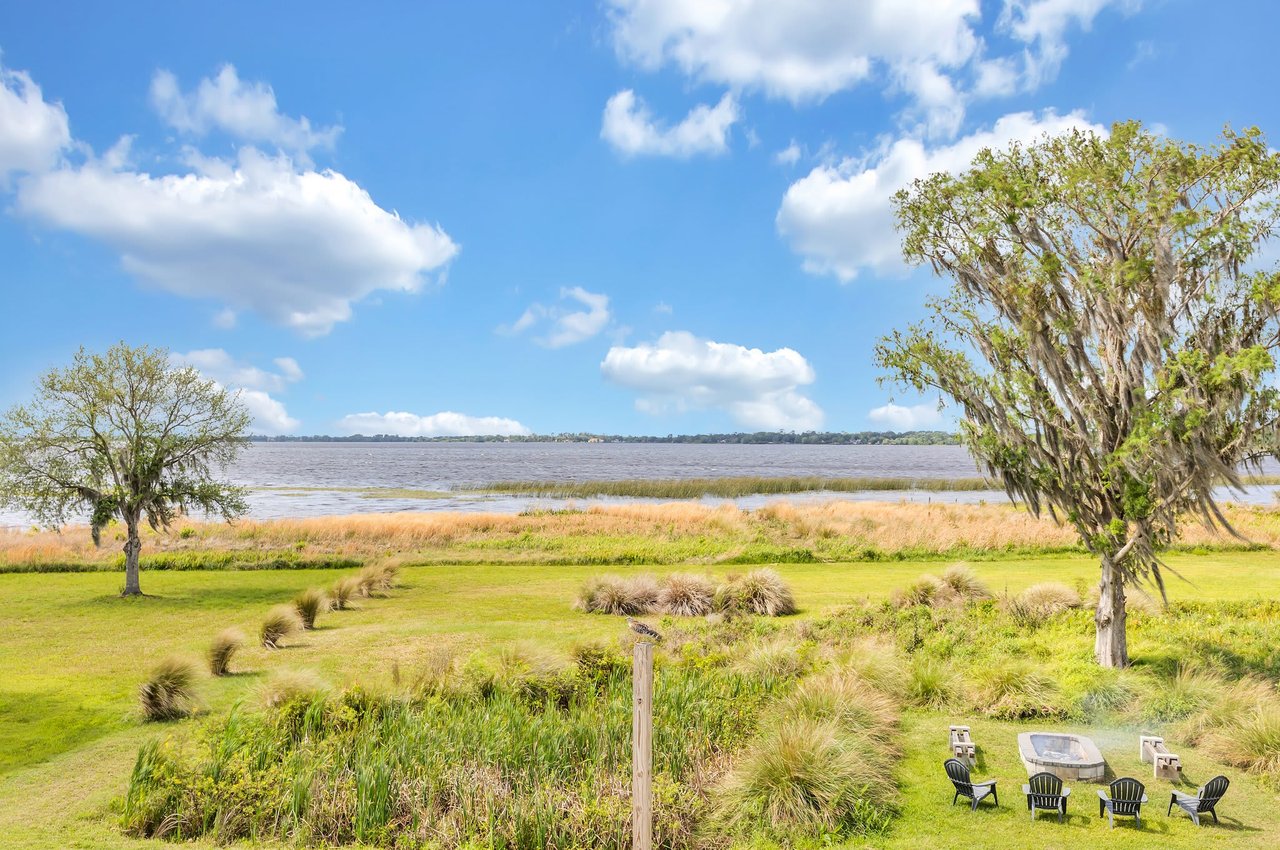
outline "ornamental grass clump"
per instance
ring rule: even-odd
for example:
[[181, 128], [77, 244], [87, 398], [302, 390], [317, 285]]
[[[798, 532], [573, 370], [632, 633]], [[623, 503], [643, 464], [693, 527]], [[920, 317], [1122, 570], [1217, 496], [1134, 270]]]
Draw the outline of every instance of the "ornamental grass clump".
[[1060, 582], [1042, 582], [1029, 587], [1014, 596], [1006, 597], [1004, 606], [1006, 611], [1017, 623], [1035, 625], [1066, 611], [1081, 607], [1083, 603], [1081, 596], [1074, 588]]
[[291, 605], [279, 605], [270, 610], [263, 621], [259, 635], [262, 646], [268, 649], [277, 649], [281, 647], [283, 640], [302, 629], [302, 622], [295, 607]]
[[360, 595], [367, 597], [386, 595], [399, 584], [399, 575], [403, 564], [397, 559], [388, 559], [364, 567], [358, 575]]
[[970, 670], [972, 707], [986, 715], [1002, 719], [1017, 719], [1060, 716], [1064, 711], [1057, 703], [1057, 693], [1054, 681], [1030, 663], [1010, 660], [977, 665]]
[[328, 594], [331, 610], [339, 611], [348, 610], [351, 606], [351, 600], [361, 595], [362, 587], [359, 577], [350, 576], [341, 579], [334, 583]]
[[281, 670], [275, 672], [258, 690], [259, 701], [268, 709], [277, 708], [289, 703], [304, 701], [310, 702], [324, 696], [330, 690], [327, 684], [315, 671], [305, 670]]
[[319, 613], [328, 607], [329, 601], [324, 591], [316, 589], [309, 589], [302, 592], [295, 597], [293, 603], [303, 629], [308, 630], [314, 630]]
[[667, 614], [693, 617], [704, 616], [712, 612], [715, 593], [715, 585], [708, 577], [687, 573], [671, 573], [664, 578], [657, 599], [657, 608]]
[[165, 721], [187, 717], [195, 711], [196, 704], [194, 686], [197, 675], [196, 665], [184, 659], [171, 657], [162, 661], [154, 667], [146, 681], [140, 686], [139, 695], [141, 710], [148, 721]]
[[711, 823], [715, 832], [744, 839], [763, 830], [769, 836], [784, 843], [880, 832], [888, 826], [895, 812], [895, 781], [897, 706], [893, 700], [856, 675], [836, 673], [805, 681], [777, 706], [713, 792]]
[[731, 575], [717, 588], [713, 601], [716, 610], [728, 614], [741, 613], [772, 617], [794, 614], [797, 610], [790, 587], [777, 572], [769, 568], [760, 568], [741, 575]]
[[947, 568], [940, 577], [942, 584], [958, 599], [964, 601], [980, 601], [992, 597], [990, 589], [981, 581], [971, 569], [966, 566], [958, 564]]
[[588, 580], [581, 589], [574, 607], [588, 613], [631, 616], [656, 612], [662, 587], [653, 576], [641, 575], [627, 578], [609, 575]]
[[219, 633], [214, 639], [208, 652], [209, 669], [213, 676], [222, 676], [231, 675], [230, 664], [235, 654], [242, 648], [245, 642], [245, 635], [237, 629], [229, 628]]

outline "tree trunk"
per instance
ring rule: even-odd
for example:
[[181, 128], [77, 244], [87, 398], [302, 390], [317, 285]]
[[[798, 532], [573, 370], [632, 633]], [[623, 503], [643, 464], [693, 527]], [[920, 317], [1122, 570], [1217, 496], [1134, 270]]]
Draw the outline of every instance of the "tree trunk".
[[1103, 668], [1126, 668], [1129, 662], [1127, 650], [1125, 596], [1123, 577], [1112, 559], [1104, 555], [1101, 561], [1101, 579], [1099, 587], [1100, 592], [1095, 619], [1096, 627], [1095, 658]]
[[126, 573], [125, 586], [121, 596], [134, 596], [141, 595], [139, 579], [139, 558], [141, 547], [137, 521], [127, 521], [127, 538], [123, 548], [126, 558]]

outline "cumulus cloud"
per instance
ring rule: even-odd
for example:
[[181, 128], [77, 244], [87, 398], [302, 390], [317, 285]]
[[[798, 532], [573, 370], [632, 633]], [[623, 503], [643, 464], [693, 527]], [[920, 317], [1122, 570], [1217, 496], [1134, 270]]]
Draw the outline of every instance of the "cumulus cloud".
[[559, 348], [577, 343], [596, 336], [607, 327], [611, 320], [608, 295], [588, 292], [583, 287], [576, 287], [560, 289], [560, 299], [576, 301], [586, 309], [574, 310], [558, 305], [548, 306], [538, 303], [532, 304], [510, 327], [499, 327], [499, 333], [519, 334], [538, 326], [546, 327], [545, 333], [534, 338], [535, 342], [548, 348]]
[[22, 182], [17, 197], [17, 211], [53, 226], [103, 241], [120, 254], [123, 268], [143, 281], [179, 295], [216, 299], [234, 310], [251, 310], [310, 336], [323, 334], [352, 315], [352, 304], [378, 290], [418, 291], [429, 273], [442, 270], [459, 249], [438, 225], [407, 222], [376, 204], [364, 189], [338, 172], [300, 169], [286, 156], [268, 156], [253, 148], [243, 148], [235, 162], [205, 158], [195, 161], [191, 172], [158, 176], [114, 167], [116, 163], [97, 160], [36, 175]]
[[923, 403], [910, 406], [903, 406], [890, 402], [882, 406], [872, 409], [868, 414], [868, 419], [872, 422], [898, 431], [917, 430], [938, 425], [942, 420], [942, 415], [938, 409], [937, 403]]
[[0, 65], [0, 188], [6, 187], [12, 175], [24, 172], [38, 172], [53, 167], [72, 142], [67, 114], [61, 103], [50, 103], [45, 100], [41, 89], [26, 72], [10, 70]]
[[1080, 111], [1061, 116], [1050, 111], [1038, 116], [1026, 111], [1001, 117], [991, 129], [976, 132], [947, 145], [930, 147], [916, 138], [901, 138], [866, 157], [821, 165], [788, 187], [776, 217], [777, 228], [802, 258], [805, 270], [815, 274], [831, 274], [846, 282], [854, 279], [862, 268], [885, 274], [903, 273], [899, 236], [895, 231], [891, 201], [894, 192], [934, 172], [962, 172], [982, 148], [1004, 148], [1014, 141], [1029, 142], [1077, 128], [1105, 135], [1105, 128], [1088, 122]]
[[215, 348], [172, 354], [171, 359], [175, 365], [195, 368], [204, 377], [237, 392], [239, 399], [252, 416], [255, 432], [273, 434], [286, 433], [297, 428], [301, 422], [288, 414], [285, 405], [270, 394], [283, 391], [288, 385], [303, 379], [304, 375], [296, 360], [289, 357], [280, 357], [273, 361], [278, 371], [274, 372], [262, 369], [235, 358], [223, 349]]
[[423, 416], [405, 412], [390, 411], [385, 413], [374, 412], [351, 414], [343, 417], [338, 423], [339, 428], [350, 434], [377, 435], [381, 434], [409, 437], [463, 436], [522, 436], [532, 434], [529, 429], [514, 419], [498, 417], [476, 417], [450, 411]]
[[601, 137], [623, 156], [653, 155], [688, 158], [698, 154], [720, 155], [728, 150], [727, 137], [730, 129], [741, 117], [736, 98], [727, 92], [714, 107], [703, 104], [697, 105], [677, 125], [670, 127], [655, 119], [646, 105], [631, 89], [618, 92], [607, 101], [603, 116]]
[[703, 339], [686, 332], [666, 332], [654, 344], [646, 343], [631, 347], [616, 346], [610, 349], [600, 368], [606, 380], [640, 393], [636, 409], [651, 413], [697, 409], [723, 409], [741, 426], [765, 430], [812, 430], [822, 427], [823, 413], [819, 406], [798, 390], [816, 379], [812, 368], [804, 357], [788, 347], [771, 352]]
[[219, 130], [239, 140], [260, 144], [270, 144], [298, 155], [316, 147], [331, 148], [342, 130], [339, 126], [314, 128], [307, 117], [292, 118], [281, 113], [273, 89], [265, 83], [241, 81], [234, 66], [227, 64], [214, 77], [202, 79], [193, 91], [183, 93], [175, 75], [166, 70], [158, 70], [151, 81], [150, 98], [154, 107], [168, 125], [181, 132], [199, 137], [213, 130]]
[[761, 0], [724, 0], [714, 3], [692, 3], [685, 0], [610, 0], [614, 47], [622, 59], [651, 71], [670, 64], [698, 81], [763, 90], [767, 95], [799, 102], [818, 100], [868, 79], [879, 62], [890, 65], [926, 61], [949, 67], [961, 66], [973, 55], [979, 42], [970, 26], [980, 14], [978, 0], [929, 0], [923, 3], [900, 0], [800, 0], [784, 3]]

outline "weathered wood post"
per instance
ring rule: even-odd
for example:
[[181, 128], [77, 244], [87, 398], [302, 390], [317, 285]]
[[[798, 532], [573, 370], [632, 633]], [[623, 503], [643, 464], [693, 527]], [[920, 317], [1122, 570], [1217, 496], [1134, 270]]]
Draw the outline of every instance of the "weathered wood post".
[[633, 850], [651, 850], [652, 844], [652, 708], [653, 686], [653, 645], [646, 641], [639, 641], [634, 646], [633, 658], [632, 799], [633, 816], [632, 821], [633, 830], [632, 845]]

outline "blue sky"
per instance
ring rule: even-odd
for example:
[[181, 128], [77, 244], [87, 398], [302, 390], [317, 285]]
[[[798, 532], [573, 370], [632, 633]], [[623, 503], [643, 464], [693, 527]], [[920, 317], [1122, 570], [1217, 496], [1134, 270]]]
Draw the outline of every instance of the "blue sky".
[[244, 396], [262, 433], [504, 433], [576, 431], [653, 434], [738, 430], [852, 430], [947, 426], [932, 402], [880, 388], [870, 354], [878, 337], [915, 319], [940, 282], [901, 267], [887, 199], [898, 186], [931, 170], [961, 168], [980, 147], [1134, 117], [1176, 137], [1210, 142], [1225, 123], [1274, 130], [1277, 114], [1272, 40], [1280, 19], [1272, 4], [1083, 0], [806, 0], [783, 4], [751, 0], [619, 0], [602, 3], [437, 3], [5, 4], [0, 7], [0, 278], [8, 320], [0, 337], [0, 406], [23, 400], [39, 372], [68, 360], [79, 345], [102, 349], [119, 339], [162, 346]]

